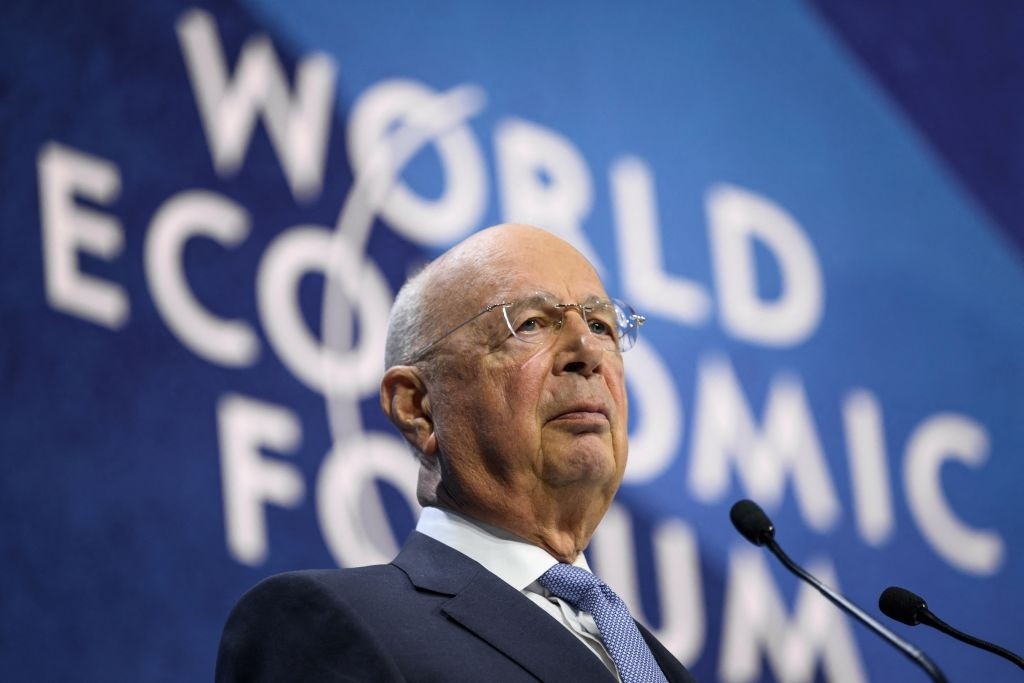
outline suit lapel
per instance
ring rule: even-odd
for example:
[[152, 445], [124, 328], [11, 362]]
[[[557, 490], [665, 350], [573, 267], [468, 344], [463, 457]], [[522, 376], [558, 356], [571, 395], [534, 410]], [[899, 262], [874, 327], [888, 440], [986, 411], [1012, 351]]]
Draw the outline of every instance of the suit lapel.
[[418, 532], [413, 532], [402, 551], [393, 563], [405, 572], [417, 588], [453, 596], [441, 608], [447, 615], [541, 680], [549, 681], [578, 680], [612, 681], [612, 676], [596, 656], [568, 631], [524, 596], [466, 556]]
[[486, 575], [471, 583], [442, 607], [447, 614], [525, 668], [540, 679], [546, 681], [584, 680], [593, 681], [612, 680], [611, 675], [600, 660], [563, 626], [520, 593], [483, 570]]

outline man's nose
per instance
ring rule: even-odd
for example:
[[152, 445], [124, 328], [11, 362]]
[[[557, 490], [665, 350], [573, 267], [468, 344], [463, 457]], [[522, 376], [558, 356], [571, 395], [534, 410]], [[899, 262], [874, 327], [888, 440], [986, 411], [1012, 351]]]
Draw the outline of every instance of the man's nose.
[[555, 373], [571, 372], [589, 376], [599, 368], [605, 355], [599, 341], [591, 331], [583, 313], [577, 306], [563, 308], [564, 317], [561, 328], [556, 337], [556, 360]]

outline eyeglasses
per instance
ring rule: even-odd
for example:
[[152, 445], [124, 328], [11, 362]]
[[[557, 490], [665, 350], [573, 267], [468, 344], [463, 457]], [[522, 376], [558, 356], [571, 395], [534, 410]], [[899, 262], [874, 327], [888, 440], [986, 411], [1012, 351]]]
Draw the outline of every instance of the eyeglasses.
[[594, 299], [581, 303], [559, 303], [550, 295], [541, 293], [518, 301], [491, 304], [478, 313], [453, 328], [408, 358], [409, 363], [419, 360], [438, 344], [456, 331], [496, 309], [500, 309], [509, 332], [518, 340], [532, 344], [543, 344], [553, 338], [564, 326], [565, 315], [568, 309], [576, 309], [583, 319], [598, 345], [606, 350], [624, 352], [633, 347], [638, 337], [639, 329], [645, 322], [645, 316], [637, 314], [633, 308], [622, 301]]

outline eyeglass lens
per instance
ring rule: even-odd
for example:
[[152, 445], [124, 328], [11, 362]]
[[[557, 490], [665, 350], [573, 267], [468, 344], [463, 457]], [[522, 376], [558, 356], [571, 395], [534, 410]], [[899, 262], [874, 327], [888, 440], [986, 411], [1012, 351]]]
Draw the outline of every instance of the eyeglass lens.
[[608, 350], [628, 350], [636, 340], [638, 327], [634, 312], [626, 306], [615, 301], [594, 300], [578, 304], [561, 304], [551, 297], [540, 295], [506, 305], [503, 312], [510, 331], [516, 338], [529, 343], [544, 343], [565, 325], [565, 317], [574, 309], [581, 314], [595, 339]]

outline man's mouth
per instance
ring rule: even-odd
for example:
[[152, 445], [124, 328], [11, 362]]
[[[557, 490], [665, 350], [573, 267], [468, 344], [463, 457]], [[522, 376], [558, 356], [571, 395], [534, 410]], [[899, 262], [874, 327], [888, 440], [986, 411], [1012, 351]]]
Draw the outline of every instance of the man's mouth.
[[570, 406], [558, 413], [551, 419], [558, 420], [589, 422], [598, 422], [607, 423], [609, 420], [609, 409], [602, 404], [598, 403], [578, 403]]

